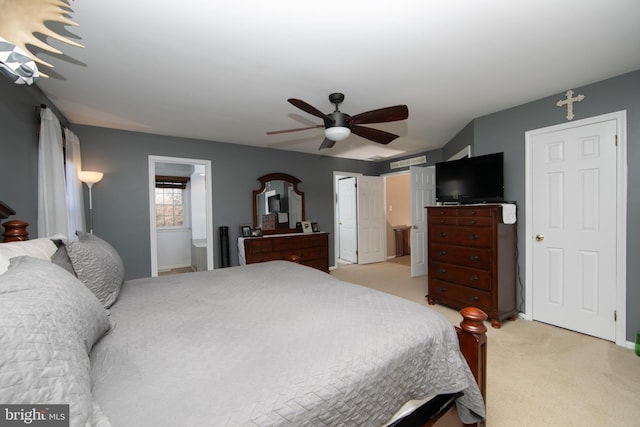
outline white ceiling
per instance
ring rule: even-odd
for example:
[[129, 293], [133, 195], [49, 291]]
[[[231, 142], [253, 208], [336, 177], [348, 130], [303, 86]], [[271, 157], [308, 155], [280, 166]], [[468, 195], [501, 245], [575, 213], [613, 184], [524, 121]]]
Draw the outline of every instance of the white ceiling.
[[[182, 0], [178, 2], [151, 0], [76, 0], [70, 17], [81, 26], [67, 27], [68, 35], [86, 46], [82, 49], [53, 41], [52, 45], [64, 51], [63, 57], [40, 53], [40, 57], [56, 66], [37, 84], [72, 123], [151, 133], [315, 153], [323, 138], [321, 129], [267, 136], [265, 132], [321, 124], [320, 120], [288, 104], [286, 98], [299, 98], [327, 113], [334, 110], [327, 97], [331, 92], [342, 92], [347, 96], [340, 110], [351, 115], [374, 109], [399, 104], [409, 105], [409, 120], [372, 126], [401, 136], [386, 147], [353, 135], [320, 154], [357, 159], [391, 158], [442, 147], [474, 118], [557, 93], [558, 99], [567, 90], [640, 68], [640, 1], [636, 0], [396, 0], [325, 0], [319, 3], [296, 0], [248, 1]], [[567, 113], [558, 109], [559, 122]]]

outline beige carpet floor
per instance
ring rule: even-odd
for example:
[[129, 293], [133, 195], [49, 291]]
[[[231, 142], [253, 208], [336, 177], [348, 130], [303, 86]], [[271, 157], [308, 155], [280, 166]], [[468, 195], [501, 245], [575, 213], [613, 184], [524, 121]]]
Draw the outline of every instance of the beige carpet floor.
[[[487, 426], [492, 427], [593, 426], [640, 426], [640, 359], [632, 350], [618, 346], [613, 343], [542, 323], [520, 319], [512, 322], [506, 321], [500, 329], [492, 329], [488, 323]], [[410, 278], [409, 257], [405, 256], [387, 262], [364, 265], [342, 265], [330, 273], [335, 277], [402, 297], [432, 308], [443, 314], [456, 325], [462, 320], [457, 311], [440, 305], [428, 306], [424, 297], [427, 292], [427, 276]]]
[[174, 275], [176, 274], [189, 273], [194, 271], [193, 267], [188, 266], [190, 267], [183, 267], [175, 268], [167, 270], [158, 271], [158, 276]]

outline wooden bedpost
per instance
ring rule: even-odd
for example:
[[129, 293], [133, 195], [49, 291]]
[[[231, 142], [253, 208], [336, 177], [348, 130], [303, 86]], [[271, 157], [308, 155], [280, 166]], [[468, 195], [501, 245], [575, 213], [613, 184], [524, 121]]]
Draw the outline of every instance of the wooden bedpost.
[[[28, 239], [28, 233], [26, 230], [28, 223], [20, 220], [14, 220], [10, 221], [7, 221], [2, 224], [6, 230], [4, 234], [3, 242], [26, 240]], [[14, 210], [5, 203], [0, 200], [0, 221], [11, 216], [16, 214], [15, 210]]]
[[3, 234], [3, 242], [23, 241], [28, 240], [28, 235], [27, 226], [30, 225], [26, 222], [21, 220], [10, 220], [12, 221], [7, 221], [2, 224], [6, 230]]
[[[487, 329], [483, 323], [488, 317], [486, 313], [479, 309], [474, 307], [467, 307], [459, 311], [463, 318], [460, 327], [455, 327], [458, 335], [461, 351], [466, 359], [477, 382], [486, 405], [486, 382], [487, 360], [487, 340], [486, 333]], [[482, 426], [486, 423], [482, 422], [477, 425]]]

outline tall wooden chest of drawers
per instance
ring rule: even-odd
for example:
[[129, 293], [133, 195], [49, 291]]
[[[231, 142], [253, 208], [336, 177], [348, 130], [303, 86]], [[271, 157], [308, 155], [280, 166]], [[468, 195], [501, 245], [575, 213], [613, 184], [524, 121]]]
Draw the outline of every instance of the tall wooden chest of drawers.
[[428, 223], [428, 293], [427, 297], [429, 304], [439, 303], [459, 309], [469, 306], [478, 307], [487, 313], [493, 327], [499, 328], [505, 318], [515, 319], [516, 311], [516, 224], [504, 224], [501, 205], [462, 205], [427, 207]]
[[257, 238], [250, 238], [244, 239], [246, 264], [276, 260], [285, 260], [294, 261], [329, 273], [328, 238], [328, 233], [324, 232], [316, 232], [314, 233], [301, 233], [289, 234], [269, 235]]

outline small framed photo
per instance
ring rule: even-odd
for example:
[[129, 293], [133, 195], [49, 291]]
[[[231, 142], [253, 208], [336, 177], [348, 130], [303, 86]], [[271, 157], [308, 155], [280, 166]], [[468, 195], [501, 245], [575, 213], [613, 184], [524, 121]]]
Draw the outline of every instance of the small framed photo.
[[262, 228], [260, 227], [256, 227], [258, 228], [251, 228], [251, 237], [262, 237], [263, 235]]
[[302, 226], [302, 229], [304, 233], [311, 233], [312, 231], [311, 225], [310, 221], [303, 221], [301, 222]]
[[317, 222], [311, 222], [311, 228], [313, 232], [319, 232], [319, 226]]
[[244, 237], [252, 237], [251, 226], [247, 225], [242, 225], [241, 227], [240, 225], [241, 231], [241, 236]]

